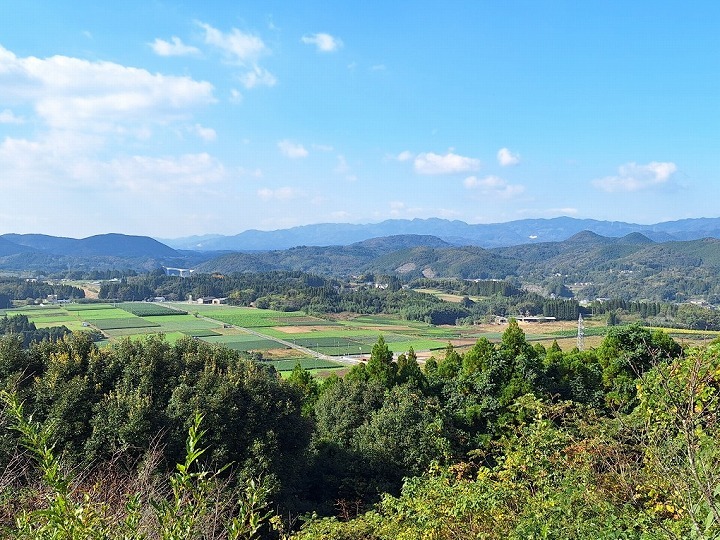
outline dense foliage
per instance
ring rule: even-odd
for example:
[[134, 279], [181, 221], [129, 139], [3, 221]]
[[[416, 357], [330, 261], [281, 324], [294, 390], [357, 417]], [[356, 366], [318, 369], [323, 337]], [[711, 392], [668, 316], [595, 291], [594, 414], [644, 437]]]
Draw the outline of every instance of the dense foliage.
[[18, 341], [22, 347], [26, 348], [33, 343], [38, 343], [45, 340], [54, 341], [70, 333], [70, 330], [64, 326], [57, 326], [42, 328], [37, 328], [35, 324], [29, 320], [27, 316], [21, 314], [10, 317], [4, 315], [0, 320], [0, 336], [6, 335]]
[[62, 283], [23, 279], [13, 278], [0, 278], [0, 308], [4, 308], [8, 307], [2, 299], [7, 297], [11, 300], [26, 300], [28, 299], [41, 301], [53, 297], [58, 300], [65, 300], [85, 298], [85, 292], [80, 288]]
[[[21, 538], [247, 538], [254, 534], [269, 538], [292, 534], [299, 538], [685, 538], [714, 538], [720, 531], [719, 499], [720, 429], [717, 420], [720, 391], [720, 344], [686, 351], [665, 334], [635, 325], [613, 327], [598, 348], [584, 351], [530, 345], [512, 318], [498, 344], [482, 338], [462, 354], [451, 346], [421, 367], [413, 350], [395, 357], [380, 336], [368, 361], [352, 368], [347, 375], [319, 381], [299, 367], [286, 379], [233, 351], [187, 338], [171, 345], [159, 336], [123, 341], [100, 349], [82, 333], [24, 347], [13, 337], [0, 339], [0, 384], [6, 390], [0, 424], [0, 500], [5, 501], [0, 524], [6, 534]], [[74, 532], [51, 536], [62, 527]], [[28, 467], [31, 456], [39, 469]], [[23, 445], [31, 454], [17, 453]]]

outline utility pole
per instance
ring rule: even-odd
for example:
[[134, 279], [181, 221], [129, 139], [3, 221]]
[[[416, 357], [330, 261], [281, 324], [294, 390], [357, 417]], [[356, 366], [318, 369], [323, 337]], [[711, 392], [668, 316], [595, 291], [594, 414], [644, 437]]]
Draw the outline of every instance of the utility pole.
[[577, 337], [577, 347], [580, 351], [584, 350], [584, 322], [581, 314], [579, 314], [578, 324]]

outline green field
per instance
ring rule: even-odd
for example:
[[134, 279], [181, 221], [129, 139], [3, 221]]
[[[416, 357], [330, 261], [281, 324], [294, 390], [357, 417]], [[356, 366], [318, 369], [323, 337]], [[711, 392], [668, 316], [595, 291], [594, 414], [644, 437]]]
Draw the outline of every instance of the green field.
[[[296, 319], [304, 324], [307, 324], [307, 315], [301, 312], [282, 312], [271, 310], [261, 310], [253, 308], [237, 307], [222, 305], [217, 306], [201, 305], [194, 306], [185, 304], [173, 304], [173, 306], [183, 309], [187, 309], [192, 313], [198, 313], [200, 316], [207, 317], [229, 324], [242, 327], [253, 328], [292, 325], [292, 321]], [[322, 319], [317, 319], [319, 324], [323, 323]]]
[[115, 309], [115, 304], [106, 304], [98, 303], [86, 304], [65, 304], [64, 307], [67, 311], [81, 311], [94, 310]]
[[273, 366], [279, 372], [292, 371], [299, 362], [303, 369], [314, 370], [338, 369], [348, 367], [344, 365], [320, 359], [302, 357], [304, 358], [289, 358], [282, 360], [264, 362], [265, 364]]
[[77, 317], [84, 320], [94, 320], [110, 319], [133, 318], [135, 316], [124, 310], [117, 308], [109, 307], [111, 308], [105, 309], [75, 310], [77, 311], [71, 312]]
[[155, 327], [159, 327], [160, 325], [147, 320], [141, 317], [131, 316], [130, 317], [118, 318], [108, 318], [93, 320], [88, 320], [89, 323], [101, 330], [127, 329]]
[[[163, 305], [137, 302], [122, 304], [69, 304], [58, 306], [32, 306], [1, 311], [0, 315], [25, 314], [37, 327], [66, 326], [73, 331], [88, 330], [87, 323], [103, 332], [111, 342], [122, 338], [162, 333], [171, 343], [188, 335], [213, 344], [223, 345], [235, 350], [261, 352], [269, 362], [281, 362], [282, 370], [291, 369], [299, 357], [304, 365], [321, 362], [277, 341], [281, 340], [329, 356], [367, 356], [380, 335], [396, 355], [412, 348], [418, 353], [439, 354], [452, 342], [461, 352], [482, 336], [496, 343], [501, 339], [506, 325], [484, 325], [457, 327], [436, 327], [419, 321], [404, 321], [394, 317], [379, 315], [355, 317], [347, 320], [328, 320], [298, 312], [282, 312], [224, 305], [216, 306], [179, 303]], [[577, 331], [572, 322], [521, 325], [528, 341], [549, 346], [555, 338], [565, 348], [574, 346]], [[687, 344], [717, 337], [720, 333], [665, 329], [678, 341]], [[586, 347], [596, 347], [608, 330], [608, 326], [587, 321], [585, 329]], [[260, 335], [247, 333], [241, 328], [251, 328]]]
[[134, 315], [143, 317], [152, 316], [168, 316], [183, 315], [187, 314], [187, 311], [175, 309], [157, 303], [147, 302], [132, 302], [119, 304], [120, 308]]

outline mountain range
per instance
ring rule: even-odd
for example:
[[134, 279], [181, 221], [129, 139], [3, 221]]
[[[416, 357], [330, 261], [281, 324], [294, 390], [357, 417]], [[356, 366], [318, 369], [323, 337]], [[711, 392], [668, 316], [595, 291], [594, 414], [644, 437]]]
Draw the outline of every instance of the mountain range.
[[[269, 244], [255, 244], [257, 248], [292, 237], [305, 244], [283, 249], [196, 251], [176, 249], [149, 237], [108, 234], [79, 239], [33, 234], [6, 234], [0, 236], [0, 270], [44, 274], [128, 269], [148, 272], [163, 266], [188, 268], [207, 273], [255, 272], [277, 270], [297, 270], [337, 277], [364, 274], [398, 275], [408, 278], [433, 277], [454, 277], [468, 279], [511, 279], [552, 290], [559, 283], [573, 287], [576, 292], [588, 298], [602, 296], [675, 301], [701, 297], [720, 304], [720, 223], [719, 219], [684, 220], [648, 226], [567, 218], [531, 220], [481, 226], [446, 220], [397, 220], [374, 225], [371, 229], [355, 226], [318, 225], [268, 233], [265, 239]], [[339, 244], [348, 227], [354, 227], [354, 235], [380, 234], [387, 226], [402, 231], [409, 229], [434, 229], [436, 234], [403, 233], [378, 236], [346, 244]], [[311, 244], [312, 234], [318, 235], [324, 231], [328, 234], [321, 246]], [[502, 245], [488, 247], [477, 244], [482, 242]]]
[[347, 245], [373, 238], [400, 235], [433, 235], [452, 245], [491, 248], [536, 243], [562, 241], [581, 231], [590, 231], [606, 237], [621, 237], [637, 232], [656, 242], [679, 240], [693, 240], [708, 237], [720, 238], [720, 218], [700, 218], [671, 221], [648, 225], [623, 222], [559, 217], [550, 219], [528, 219], [492, 224], [470, 224], [460, 221], [435, 218], [406, 220], [396, 219], [373, 224], [317, 224], [272, 231], [248, 230], [233, 236], [212, 235], [160, 240], [174, 249], [204, 251], [252, 251], [279, 250], [299, 246], [316, 246]]
[[580, 298], [615, 297], [661, 301], [681, 301], [699, 299], [720, 303], [720, 284], [716, 277], [720, 271], [720, 239], [708, 238], [696, 240], [657, 242], [639, 233], [631, 233], [622, 237], [607, 237], [588, 231], [582, 231], [561, 242], [542, 242], [494, 248], [474, 246], [455, 246], [436, 237], [421, 235], [404, 235], [384, 237], [355, 243], [347, 246], [301, 246], [284, 250], [226, 253], [195, 266], [198, 272], [221, 273], [291, 270], [341, 277], [353, 275], [394, 275], [415, 278], [509, 279], [551, 291], [560, 284], [570, 286]]

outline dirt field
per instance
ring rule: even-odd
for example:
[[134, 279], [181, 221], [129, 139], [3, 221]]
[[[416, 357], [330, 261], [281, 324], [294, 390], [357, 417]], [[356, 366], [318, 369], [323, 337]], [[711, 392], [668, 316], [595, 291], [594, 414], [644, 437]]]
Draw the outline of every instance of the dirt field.
[[327, 331], [328, 327], [324, 326], [277, 326], [272, 329], [279, 332], [287, 334], [300, 334], [310, 332], [314, 332]]

